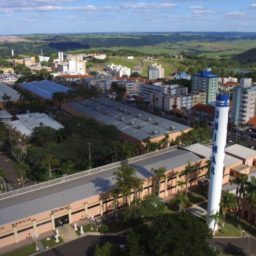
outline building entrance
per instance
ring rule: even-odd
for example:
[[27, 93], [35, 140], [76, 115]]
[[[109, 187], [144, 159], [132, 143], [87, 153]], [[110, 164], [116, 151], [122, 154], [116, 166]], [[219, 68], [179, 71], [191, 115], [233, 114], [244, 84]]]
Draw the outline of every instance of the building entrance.
[[64, 215], [64, 216], [59, 217], [55, 219], [55, 227], [63, 226], [64, 225], [69, 223], [69, 219], [68, 215]]

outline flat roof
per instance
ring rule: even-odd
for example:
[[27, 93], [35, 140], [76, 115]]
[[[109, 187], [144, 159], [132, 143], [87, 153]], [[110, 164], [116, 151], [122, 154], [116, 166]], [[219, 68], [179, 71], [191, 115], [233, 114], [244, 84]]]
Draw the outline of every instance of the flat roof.
[[7, 123], [11, 126], [11, 127], [19, 132], [24, 135], [29, 136], [33, 133], [34, 128], [38, 127], [47, 126], [57, 130], [65, 127], [63, 125], [56, 121], [48, 115], [44, 113], [30, 113], [28, 114], [22, 114], [15, 116], [19, 119], [18, 120], [11, 121]]
[[1, 102], [10, 101], [10, 100], [13, 101], [18, 101], [20, 98], [20, 94], [15, 90], [9, 86], [5, 84], [1, 83], [0, 84], [0, 100]]
[[10, 118], [11, 120], [12, 116], [8, 111], [4, 110], [0, 110], [0, 119]]
[[[212, 151], [211, 147], [206, 146], [198, 143], [191, 145], [186, 147], [186, 149], [198, 155], [206, 158], [211, 159]], [[241, 162], [242, 161], [238, 158], [231, 156], [227, 154], [225, 154], [224, 161], [224, 167], [228, 167], [235, 164], [240, 164]]]
[[[0, 225], [8, 223], [43, 212], [67, 205], [73, 202], [85, 199], [89, 197], [109, 191], [114, 186], [114, 174], [120, 166], [118, 162], [113, 168], [113, 164], [112, 164], [68, 176], [47, 182], [14, 191], [17, 195], [13, 195], [0, 199]], [[182, 149], [172, 148], [156, 151], [129, 160], [129, 165], [136, 169], [136, 176], [141, 179], [145, 179], [152, 176], [151, 172], [152, 168], [164, 167], [168, 170], [185, 165], [189, 162], [196, 162], [201, 160], [202, 158], [192, 153]], [[106, 168], [102, 171], [97, 173], [97, 170], [102, 168]], [[28, 192], [24, 193], [24, 190], [29, 190]], [[35, 187], [38, 189], [30, 189]]]
[[226, 148], [226, 153], [233, 155], [241, 159], [249, 159], [247, 158], [255, 157], [256, 159], [256, 151], [250, 148], [248, 148], [238, 144], [235, 144]]
[[26, 82], [19, 85], [22, 88], [31, 92], [32, 93], [37, 95], [44, 99], [51, 99], [54, 93], [59, 92], [65, 92], [65, 93], [71, 89], [61, 84], [52, 81], [46, 80], [42, 80], [44, 81], [40, 81]]
[[94, 119], [99, 122], [103, 123], [107, 125], [113, 125], [119, 130], [123, 133], [140, 141], [146, 140], [147, 139], [166, 135], [172, 133], [172, 132], [183, 131], [191, 128], [184, 125], [149, 113], [139, 110], [136, 108], [113, 101], [106, 98], [96, 98], [98, 99], [91, 100], [75, 101], [67, 103], [62, 106], [66, 111], [73, 110], [76, 114], [88, 117]]

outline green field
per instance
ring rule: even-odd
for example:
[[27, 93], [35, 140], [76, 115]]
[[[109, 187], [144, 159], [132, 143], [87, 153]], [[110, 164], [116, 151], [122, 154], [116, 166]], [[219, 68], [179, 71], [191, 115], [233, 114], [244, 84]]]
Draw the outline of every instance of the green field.
[[120, 47], [98, 48], [92, 48], [88, 50], [82, 50], [72, 51], [77, 53], [95, 51], [110, 51], [117, 52], [121, 50], [135, 51], [142, 54], [147, 54], [151, 55], [155, 54], [159, 55], [160, 54], [175, 54], [188, 53], [192, 53], [209, 57], [229, 57], [243, 52], [249, 49], [256, 47], [256, 40], [233, 40], [231, 41], [225, 40], [221, 41], [212, 42], [204, 41], [187, 41], [172, 43], [163, 43], [155, 45], [150, 46], [130, 47]]

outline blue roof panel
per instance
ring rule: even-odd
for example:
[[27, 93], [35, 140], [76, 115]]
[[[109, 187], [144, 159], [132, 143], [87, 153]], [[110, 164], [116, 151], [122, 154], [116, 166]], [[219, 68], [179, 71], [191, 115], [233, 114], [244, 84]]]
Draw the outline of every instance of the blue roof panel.
[[27, 82], [20, 84], [21, 87], [26, 90], [30, 91], [30, 92], [39, 96], [44, 99], [52, 99], [54, 93], [59, 92], [66, 92], [71, 89], [61, 84], [59, 84], [55, 82], [47, 80], [42, 80], [44, 81], [39, 81]]

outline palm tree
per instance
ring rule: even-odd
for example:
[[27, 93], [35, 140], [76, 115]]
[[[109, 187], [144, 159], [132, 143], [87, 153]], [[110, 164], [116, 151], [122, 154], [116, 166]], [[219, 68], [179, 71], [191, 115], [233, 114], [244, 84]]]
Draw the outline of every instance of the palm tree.
[[116, 214], [116, 213], [118, 206], [118, 202], [117, 204], [118, 200], [118, 196], [120, 193], [120, 192], [117, 188], [113, 188], [110, 192], [110, 194], [113, 199], [113, 209], [115, 216]]
[[246, 193], [245, 195], [247, 200], [253, 205], [255, 205], [256, 203], [256, 177], [252, 176], [249, 182], [248, 180], [245, 185], [245, 189]]
[[54, 158], [54, 156], [50, 153], [45, 156], [45, 157], [42, 161], [42, 166], [45, 168], [47, 168], [48, 174], [48, 178], [49, 180], [52, 179], [52, 167], [54, 167], [58, 166], [59, 162], [58, 159]]
[[176, 199], [178, 204], [179, 204], [179, 211], [181, 212], [185, 210], [189, 203], [189, 200], [185, 193], [181, 192], [179, 192]]
[[240, 200], [243, 196], [244, 198], [245, 188], [245, 184], [246, 184], [248, 180], [248, 176], [249, 175], [244, 174], [240, 175], [241, 176], [235, 178], [232, 182], [233, 184], [237, 184], [238, 185], [236, 194], [240, 197], [239, 198]]
[[1, 184], [0, 185], [1, 185], [0, 190], [1, 188], [1, 192], [6, 192], [7, 190], [7, 188], [5, 180], [5, 174], [1, 166], [0, 169], [0, 180]]
[[188, 183], [190, 174], [194, 171], [194, 167], [190, 165], [192, 164], [189, 162], [188, 162], [187, 166], [186, 166], [184, 171], [183, 174], [185, 174], [185, 193], [187, 197], [188, 189]]
[[237, 212], [237, 200], [235, 195], [227, 192], [223, 192], [220, 205], [220, 209], [221, 215], [223, 221], [222, 223], [224, 228], [225, 223], [226, 213], [229, 211], [236, 210]]
[[166, 169], [165, 167], [161, 167], [157, 169], [152, 169], [152, 173], [154, 174], [153, 181], [154, 179], [154, 186], [152, 187], [156, 188], [153, 190], [157, 191], [158, 196], [160, 197], [161, 183], [162, 178], [165, 178], [166, 177], [165, 172], [166, 174]]
[[[181, 180], [178, 180], [177, 182], [177, 186], [178, 188], [181, 187], [182, 192], [183, 190], [184, 185], [185, 187], [186, 182]], [[180, 190], [178, 189], [178, 193]]]
[[121, 166], [118, 171], [114, 173], [115, 175], [117, 189], [122, 193], [123, 197], [123, 204], [126, 205], [127, 205], [128, 201], [128, 196], [133, 188], [134, 184], [134, 176], [135, 172], [134, 168], [132, 168], [126, 163], [122, 163]]
[[210, 217], [210, 221], [214, 221], [213, 235], [215, 235], [215, 233], [217, 229], [217, 225], [219, 224], [221, 217], [220, 213], [219, 212], [215, 212], [217, 213], [211, 215]]
[[18, 177], [22, 186], [23, 187], [24, 187], [27, 180], [27, 176], [30, 169], [29, 165], [28, 165], [23, 161], [20, 162], [15, 165], [15, 168], [17, 172]]
[[144, 191], [143, 190], [143, 181], [140, 179], [136, 177], [134, 177], [133, 181], [133, 185], [132, 185], [134, 193], [134, 201], [136, 205], [137, 203], [137, 201], [141, 198], [138, 198], [138, 192]]

